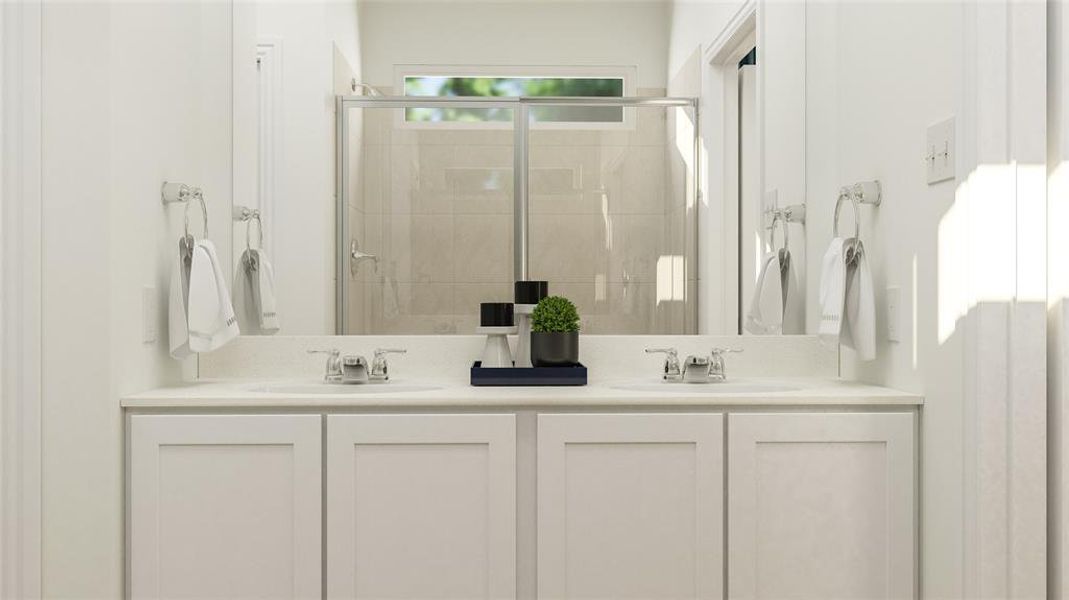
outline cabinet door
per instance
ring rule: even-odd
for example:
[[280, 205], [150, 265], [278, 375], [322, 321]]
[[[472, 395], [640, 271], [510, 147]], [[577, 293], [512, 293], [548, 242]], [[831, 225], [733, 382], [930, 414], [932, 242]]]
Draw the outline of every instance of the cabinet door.
[[135, 599], [179, 598], [304, 599], [321, 598], [321, 418], [315, 415], [255, 416], [134, 415], [129, 419], [128, 542], [130, 596]]
[[912, 598], [915, 592], [914, 573], [915, 523], [913, 414], [732, 414], [728, 426], [728, 467], [729, 597], [733, 599], [839, 599]]
[[722, 598], [723, 417], [718, 414], [561, 414], [538, 416], [538, 596], [544, 599], [577, 598]]
[[516, 593], [516, 490], [515, 417], [511, 415], [331, 415], [327, 427], [327, 598], [514, 598]]

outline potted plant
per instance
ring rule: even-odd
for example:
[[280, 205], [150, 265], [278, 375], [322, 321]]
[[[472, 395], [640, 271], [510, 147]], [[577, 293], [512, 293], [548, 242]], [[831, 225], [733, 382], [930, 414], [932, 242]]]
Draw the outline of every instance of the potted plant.
[[578, 364], [579, 332], [580, 328], [578, 312], [574, 304], [566, 298], [559, 296], [547, 296], [539, 301], [531, 315], [531, 357], [534, 367], [571, 366]]

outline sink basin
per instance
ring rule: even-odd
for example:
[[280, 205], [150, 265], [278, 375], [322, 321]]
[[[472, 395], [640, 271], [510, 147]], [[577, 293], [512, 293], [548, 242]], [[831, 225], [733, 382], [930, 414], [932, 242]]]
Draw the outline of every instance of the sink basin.
[[431, 385], [402, 384], [392, 383], [356, 384], [300, 383], [289, 383], [287, 384], [273, 384], [256, 386], [250, 389], [256, 392], [263, 393], [293, 395], [303, 395], [307, 394], [344, 396], [351, 395], [368, 395], [406, 393], [429, 391], [440, 389], [440, 387]]
[[800, 389], [794, 386], [783, 384], [747, 381], [732, 381], [717, 383], [652, 382], [645, 381], [612, 385], [613, 389], [641, 392], [668, 394], [706, 394], [767, 393], [789, 392]]

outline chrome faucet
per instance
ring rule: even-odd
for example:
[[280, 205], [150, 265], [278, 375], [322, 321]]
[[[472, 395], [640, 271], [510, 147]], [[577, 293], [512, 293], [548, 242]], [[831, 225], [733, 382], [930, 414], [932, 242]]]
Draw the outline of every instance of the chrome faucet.
[[674, 348], [646, 348], [645, 353], [662, 353], [666, 355], [663, 367], [663, 380], [670, 382], [702, 383], [721, 382], [726, 380], [724, 353], [741, 352], [741, 349], [719, 348], [713, 348], [709, 357], [690, 355], [681, 363], [678, 357], [678, 351]]
[[674, 348], [671, 347], [667, 348], [645, 348], [646, 354], [661, 353], [665, 354], [665, 359], [663, 367], [663, 379], [666, 381], [680, 381], [683, 377], [678, 356], [678, 351]]
[[339, 350], [335, 348], [327, 350], [308, 350], [308, 354], [328, 354], [325, 369], [324, 381], [331, 383], [365, 383], [369, 381], [367, 362], [363, 356], [349, 355], [342, 356]]
[[392, 353], [401, 354], [405, 354], [408, 350], [397, 348], [376, 348], [374, 352], [370, 376], [370, 380], [375, 381], [385, 381], [389, 380], [388, 364], [386, 358], [387, 355]]

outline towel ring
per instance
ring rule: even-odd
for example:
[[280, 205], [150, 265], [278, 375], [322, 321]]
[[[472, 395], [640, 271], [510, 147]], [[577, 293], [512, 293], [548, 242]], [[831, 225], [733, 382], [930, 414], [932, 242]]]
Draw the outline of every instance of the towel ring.
[[251, 236], [251, 226], [253, 221], [256, 221], [257, 225], [258, 239], [257, 249], [263, 250], [263, 225], [259, 210], [251, 210], [246, 221], [246, 249], [252, 251]]
[[860, 233], [860, 213], [859, 209], [861, 204], [866, 204], [874, 206], [880, 206], [882, 199], [882, 187], [879, 180], [856, 183], [851, 186], [845, 186], [841, 188], [835, 206], [833, 227], [834, 237], [839, 237], [839, 230], [838, 223], [842, 205], [844, 200], [850, 200], [854, 214], [855, 230], [853, 239], [859, 239]]
[[208, 239], [208, 215], [205, 202], [202, 191], [198, 188], [191, 188], [188, 192], [188, 198], [185, 202], [184, 221], [184, 231], [186, 236], [190, 236], [189, 223], [189, 208], [192, 203], [192, 199], [198, 200], [201, 209], [203, 220], [203, 238]]
[[848, 199], [851, 203], [854, 216], [855, 229], [854, 238], [858, 238], [860, 234], [859, 204], [858, 200], [848, 187], [842, 187], [836, 202], [834, 213], [833, 237], [839, 238], [839, 219], [843, 201]]
[[777, 224], [781, 225], [780, 229], [782, 230], [783, 244], [781, 249], [785, 250], [789, 250], [789, 229], [787, 216], [780, 212], [777, 211], [773, 216], [772, 221], [769, 227], [769, 242], [771, 247], [775, 248], [774, 240]]

